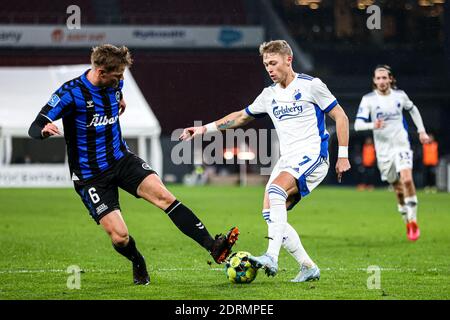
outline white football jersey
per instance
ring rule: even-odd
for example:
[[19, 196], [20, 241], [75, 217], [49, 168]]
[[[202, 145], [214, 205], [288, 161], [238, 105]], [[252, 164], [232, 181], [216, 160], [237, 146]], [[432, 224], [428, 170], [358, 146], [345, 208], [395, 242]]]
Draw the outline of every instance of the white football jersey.
[[263, 89], [262, 93], [245, 110], [251, 117], [259, 117], [268, 114], [272, 120], [276, 129], [280, 143], [280, 150], [281, 156], [295, 154], [299, 155], [301, 154], [320, 155], [324, 157], [328, 157], [328, 141], [329, 135], [326, 129], [325, 120], [325, 114], [333, 109], [338, 103], [325, 84], [318, 78], [314, 78], [305, 74], [295, 74], [295, 78], [286, 88], [282, 88], [279, 84], [275, 84]]
[[384, 120], [385, 126], [384, 128], [373, 130], [374, 142], [378, 161], [386, 161], [393, 158], [394, 153], [410, 150], [410, 146], [407, 129], [407, 125], [403, 115], [403, 110], [411, 110], [414, 105], [404, 91], [391, 89], [390, 95], [381, 95], [374, 91], [363, 96], [362, 100], [360, 104], [356, 118], [361, 119], [367, 122], [372, 122], [378, 119]]

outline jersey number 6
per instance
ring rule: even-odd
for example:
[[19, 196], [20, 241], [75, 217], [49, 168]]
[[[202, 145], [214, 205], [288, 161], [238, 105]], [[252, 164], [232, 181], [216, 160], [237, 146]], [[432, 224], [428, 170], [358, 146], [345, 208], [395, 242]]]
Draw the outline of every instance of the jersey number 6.
[[91, 199], [94, 204], [98, 203], [100, 201], [100, 197], [99, 196], [96, 192], [96, 189], [93, 187], [88, 190], [88, 193]]

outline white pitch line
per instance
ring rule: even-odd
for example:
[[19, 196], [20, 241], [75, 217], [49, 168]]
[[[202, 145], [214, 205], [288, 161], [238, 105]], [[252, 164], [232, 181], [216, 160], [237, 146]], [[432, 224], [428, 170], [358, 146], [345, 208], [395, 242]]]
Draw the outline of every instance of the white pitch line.
[[46, 273], [61, 272], [65, 272], [65, 270], [53, 269], [48, 269], [46, 270], [0, 270], [0, 274], [15, 273]]
[[[63, 269], [36, 269], [34, 270], [21, 269], [17, 270], [0, 270], [0, 274], [9, 274], [32, 273], [67, 273], [67, 270]], [[223, 272], [225, 268], [210, 268], [206, 269], [194, 268], [169, 268], [151, 269], [150, 267], [149, 272], [178, 272], [191, 271], [197, 272], [214, 271], [218, 271]], [[431, 268], [424, 270], [413, 268], [405, 268], [385, 267], [387, 268], [380, 267], [380, 271], [397, 272], [449, 272], [450, 268], [448, 269]], [[130, 271], [123, 269], [81, 269], [81, 273], [102, 273], [125, 272]], [[343, 271], [350, 272], [366, 272], [369, 270], [366, 268], [357, 268], [353, 269], [343, 268], [321, 268], [322, 271], [339, 272]], [[298, 269], [280, 269], [280, 271], [298, 271]]]
[[[64, 269], [36, 269], [32, 270], [20, 269], [18, 270], [0, 270], [0, 274], [17, 273], [61, 273], [59, 272], [65, 273], [68, 271]], [[149, 271], [163, 272], [170, 271], [168, 272], [181, 271], [194, 271], [201, 272], [209, 270], [218, 271], [222, 271], [225, 269], [219, 268], [200, 269], [198, 268], [163, 268], [159, 269], [149, 269]], [[117, 272], [124, 272], [129, 271], [124, 269], [119, 270], [119, 269], [113, 270], [115, 269], [81, 269], [81, 273], [90, 272], [95, 273], [100, 272], [108, 273]], [[74, 272], [69, 272], [72, 273]]]

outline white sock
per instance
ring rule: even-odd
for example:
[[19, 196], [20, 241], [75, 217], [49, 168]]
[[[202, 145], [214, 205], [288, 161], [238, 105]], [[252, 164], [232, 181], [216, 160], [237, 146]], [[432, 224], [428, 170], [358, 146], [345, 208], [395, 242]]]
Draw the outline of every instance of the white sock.
[[398, 211], [401, 215], [404, 222], [407, 223], [408, 221], [408, 209], [405, 203], [405, 205], [398, 204]]
[[[285, 233], [282, 240], [282, 247], [288, 251], [300, 265], [304, 265], [308, 267], [314, 266], [315, 264], [309, 256], [306, 251], [302, 245], [300, 238], [298, 234], [294, 228], [288, 223], [286, 223]], [[268, 224], [271, 222], [270, 217], [270, 209], [263, 209], [262, 214], [264, 219]]]
[[295, 259], [300, 265], [304, 265], [309, 268], [315, 265], [314, 263], [307, 253], [302, 244], [299, 236], [295, 229], [287, 222], [285, 233], [283, 240], [282, 245]]
[[288, 196], [286, 192], [280, 187], [272, 183], [268, 190], [269, 199], [270, 205], [270, 221], [268, 224], [268, 231], [269, 243], [268, 248], [266, 254], [270, 255], [277, 263], [278, 260], [279, 252], [281, 248], [283, 237], [284, 236], [287, 222], [286, 200]]
[[412, 221], [416, 222], [417, 220], [417, 210], [418, 200], [416, 195], [409, 197], [405, 197], [405, 202], [406, 206], [408, 209], [408, 221]]
[[262, 215], [264, 219], [267, 223], [271, 222], [270, 217], [270, 209], [263, 209], [262, 214]]

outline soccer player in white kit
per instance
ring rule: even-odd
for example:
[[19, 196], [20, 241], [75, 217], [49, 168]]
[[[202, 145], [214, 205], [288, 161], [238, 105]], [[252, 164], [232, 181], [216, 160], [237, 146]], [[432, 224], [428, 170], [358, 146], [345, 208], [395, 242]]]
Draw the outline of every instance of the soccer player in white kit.
[[266, 69], [274, 84], [264, 89], [254, 102], [244, 109], [230, 114], [221, 119], [200, 127], [185, 128], [179, 139], [188, 140], [203, 133], [240, 127], [260, 116], [269, 115], [276, 129], [280, 143], [280, 158], [274, 168], [266, 187], [262, 214], [268, 225], [268, 234], [269, 244], [266, 253], [260, 257], [251, 256], [250, 261], [258, 268], [264, 268], [267, 276], [274, 276], [278, 270], [278, 256], [282, 246], [299, 262], [300, 272], [292, 281], [299, 282], [320, 279], [320, 270], [306, 252], [295, 229], [287, 221], [287, 210], [291, 209], [303, 197], [307, 196], [325, 177], [329, 168], [328, 151], [328, 141], [329, 135], [325, 127], [325, 114], [329, 115], [336, 123], [339, 151], [336, 167], [339, 182], [343, 173], [350, 169], [348, 158], [348, 145], [349, 129], [347, 116], [327, 87], [320, 79], [303, 74], [295, 73], [292, 68], [293, 53], [288, 43], [282, 39], [261, 44], [260, 51]]
[[354, 125], [355, 131], [368, 130], [373, 130], [378, 167], [380, 171], [382, 180], [392, 184], [396, 193], [398, 205], [398, 210], [402, 215], [407, 227], [407, 236], [409, 240], [416, 241], [420, 236], [420, 231], [417, 221], [417, 206], [418, 202], [412, 173], [413, 161], [413, 153], [411, 149], [405, 122], [403, 116], [403, 110], [407, 110], [410, 114], [419, 134], [419, 139], [422, 144], [429, 142], [429, 138], [425, 130], [419, 110], [412, 102], [404, 91], [396, 89], [396, 81], [390, 67], [386, 65], [380, 65], [375, 68], [373, 78], [373, 91], [363, 96], [359, 108]]

